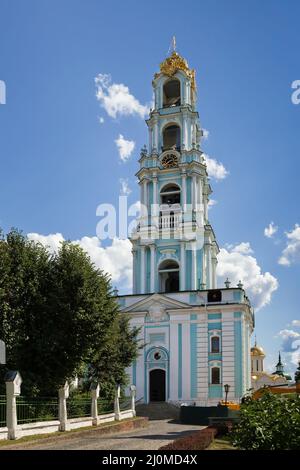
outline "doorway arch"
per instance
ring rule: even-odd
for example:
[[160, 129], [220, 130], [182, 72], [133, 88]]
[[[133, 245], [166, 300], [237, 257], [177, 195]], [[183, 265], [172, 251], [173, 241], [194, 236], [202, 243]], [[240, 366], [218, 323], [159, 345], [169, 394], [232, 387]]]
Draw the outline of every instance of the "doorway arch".
[[150, 395], [149, 393], [150, 402], [157, 401], [166, 401], [166, 371], [162, 369], [154, 369], [150, 371], [149, 376], [149, 383], [150, 381], [149, 387]]

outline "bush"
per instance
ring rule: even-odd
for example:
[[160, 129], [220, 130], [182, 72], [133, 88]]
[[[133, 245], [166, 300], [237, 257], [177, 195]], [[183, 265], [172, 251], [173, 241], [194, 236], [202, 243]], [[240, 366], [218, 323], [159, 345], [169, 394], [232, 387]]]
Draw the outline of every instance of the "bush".
[[203, 429], [185, 437], [180, 438], [169, 444], [160, 448], [159, 450], [203, 450], [207, 448], [212, 442], [217, 434], [217, 429], [210, 426], [204, 429]]
[[290, 450], [295, 449], [299, 450], [300, 446], [300, 397], [292, 398], [285, 398], [278, 395], [274, 395], [269, 392], [265, 392], [259, 400], [255, 400], [250, 397], [246, 398], [240, 409], [240, 420], [239, 424], [235, 426], [231, 434], [231, 438], [233, 445], [245, 450]]

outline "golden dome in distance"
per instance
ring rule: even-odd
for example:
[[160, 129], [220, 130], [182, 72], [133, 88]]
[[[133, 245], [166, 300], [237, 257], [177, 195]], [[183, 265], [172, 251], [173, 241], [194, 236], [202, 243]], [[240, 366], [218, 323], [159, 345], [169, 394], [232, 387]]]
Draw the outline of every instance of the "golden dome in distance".
[[265, 356], [265, 354], [263, 348], [258, 346], [255, 346], [251, 348], [251, 354], [254, 355], [261, 356]]
[[264, 356], [265, 358], [265, 353], [262, 347], [261, 347], [257, 345], [256, 336], [255, 338], [255, 344], [251, 349], [251, 355], [256, 356]]

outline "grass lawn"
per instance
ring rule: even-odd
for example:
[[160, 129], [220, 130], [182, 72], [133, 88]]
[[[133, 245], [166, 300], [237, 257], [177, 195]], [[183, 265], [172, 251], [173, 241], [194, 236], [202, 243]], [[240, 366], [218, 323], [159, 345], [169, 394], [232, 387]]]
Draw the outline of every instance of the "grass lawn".
[[206, 450], [237, 450], [237, 448], [232, 446], [228, 437], [226, 436], [222, 436], [224, 437], [216, 437], [214, 440]]

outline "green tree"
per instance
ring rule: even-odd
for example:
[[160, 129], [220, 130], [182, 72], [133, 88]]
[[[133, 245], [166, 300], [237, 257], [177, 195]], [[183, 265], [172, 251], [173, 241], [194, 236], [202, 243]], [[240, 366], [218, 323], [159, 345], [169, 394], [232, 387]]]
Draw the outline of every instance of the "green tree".
[[95, 380], [99, 380], [101, 384], [101, 396], [108, 399], [113, 396], [114, 390], [116, 384], [124, 385], [128, 385], [126, 370], [136, 358], [139, 350], [144, 345], [138, 341], [139, 328], [131, 328], [129, 318], [127, 315], [119, 313], [111, 327], [107, 332], [106, 340], [103, 344], [94, 354], [89, 364], [88, 383]]
[[[130, 330], [128, 322], [118, 311], [118, 304], [112, 295], [109, 276], [95, 268], [89, 257], [80, 247], [69, 242], [64, 242], [57, 253], [50, 255], [47, 249], [41, 245], [30, 241], [17, 230], [13, 230], [5, 237], [1, 233], [0, 248], [0, 337], [5, 341], [7, 348], [7, 368], [19, 370], [23, 378], [23, 394], [56, 394], [58, 387], [89, 365], [95, 364], [91, 378], [106, 382], [111, 390], [115, 383], [124, 384], [126, 380], [125, 369], [137, 354], [136, 331]], [[102, 382], [104, 390], [106, 385]]]
[[300, 448], [300, 397], [292, 398], [284, 398], [279, 395], [275, 395], [269, 392], [265, 392], [261, 398], [257, 400], [250, 397], [246, 398], [240, 409], [240, 422], [234, 429], [231, 435], [232, 441], [234, 445], [242, 449], [251, 450], [288, 450]]
[[296, 384], [298, 382], [300, 382], [300, 360], [298, 363], [298, 367], [295, 373], [295, 380]]

